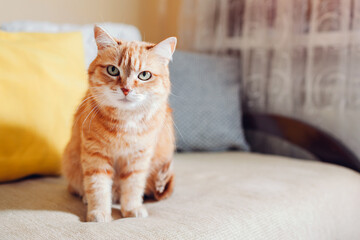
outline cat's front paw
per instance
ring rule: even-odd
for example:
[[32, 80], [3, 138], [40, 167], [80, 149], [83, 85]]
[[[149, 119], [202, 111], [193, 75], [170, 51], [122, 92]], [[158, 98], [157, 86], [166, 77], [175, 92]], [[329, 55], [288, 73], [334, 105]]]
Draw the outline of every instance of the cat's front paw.
[[111, 214], [101, 211], [92, 211], [87, 214], [87, 222], [111, 222], [112, 220]]
[[148, 213], [144, 205], [141, 206], [132, 210], [125, 210], [121, 209], [122, 216], [125, 218], [129, 217], [144, 218], [148, 216]]

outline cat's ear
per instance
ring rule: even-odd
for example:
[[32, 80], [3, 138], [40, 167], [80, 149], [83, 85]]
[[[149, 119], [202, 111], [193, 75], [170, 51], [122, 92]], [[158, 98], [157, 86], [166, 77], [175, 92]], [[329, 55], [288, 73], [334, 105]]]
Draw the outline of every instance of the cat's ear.
[[175, 37], [170, 37], [166, 39], [157, 44], [153, 47], [153, 52], [160, 56], [169, 60], [172, 60], [172, 56], [175, 50], [177, 42], [177, 38]]
[[101, 50], [107, 47], [112, 47], [117, 45], [117, 42], [102, 28], [96, 25], [95, 24], [94, 31], [94, 35], [97, 46], [98, 46], [98, 50]]

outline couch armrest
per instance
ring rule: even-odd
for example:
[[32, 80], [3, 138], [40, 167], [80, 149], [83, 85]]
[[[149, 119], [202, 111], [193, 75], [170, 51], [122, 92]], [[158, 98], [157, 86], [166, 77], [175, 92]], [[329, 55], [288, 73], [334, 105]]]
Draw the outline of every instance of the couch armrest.
[[293, 144], [309, 152], [321, 161], [335, 164], [350, 168], [359, 172], [360, 172], [360, 161], [352, 151], [337, 139], [324, 131], [319, 129], [304, 122], [287, 117], [271, 114], [244, 113], [243, 124], [245, 129], [263, 132], [280, 138]]

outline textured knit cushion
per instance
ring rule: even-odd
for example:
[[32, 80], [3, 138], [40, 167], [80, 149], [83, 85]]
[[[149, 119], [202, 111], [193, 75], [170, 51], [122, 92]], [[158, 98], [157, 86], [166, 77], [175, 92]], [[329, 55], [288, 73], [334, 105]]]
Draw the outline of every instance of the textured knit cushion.
[[42, 33], [9, 33], [0, 31], [0, 154], [0, 181], [14, 180], [32, 174], [59, 174], [61, 154], [70, 135], [72, 116], [86, 89], [87, 82], [84, 64], [84, 56], [81, 33], [46, 34]]
[[[93, 29], [95, 24], [78, 25], [76, 24], [60, 24], [48, 22], [28, 21], [15, 21], [1, 24], [0, 29], [7, 31], [14, 32], [35, 32], [54, 33], [74, 31], [81, 31], [83, 36], [83, 40], [85, 53], [85, 62], [87, 67], [91, 63], [96, 56], [97, 52], [96, 42], [95, 44]], [[124, 40], [141, 40], [141, 35], [139, 31], [136, 27], [130, 25], [115, 23], [101, 23], [98, 24], [108, 31], [111, 35]]]
[[226, 57], [218, 57], [201, 54], [189, 53], [177, 51], [174, 55], [170, 68], [172, 87], [172, 94], [169, 99], [174, 110], [174, 120], [176, 125], [177, 135], [177, 150], [188, 151], [198, 150], [203, 151], [215, 151], [226, 150], [232, 148], [244, 150], [248, 150], [248, 146], [245, 140], [241, 123], [240, 84], [241, 75], [239, 69], [240, 64], [237, 59]]
[[14, 183], [0, 184], [0, 239], [26, 239], [47, 240], [51, 239], [102, 240], [112, 239], [197, 240], [227, 239], [258, 240], [358, 240], [360, 235], [360, 175], [354, 171], [329, 164], [278, 157], [243, 153], [203, 153], [199, 154], [175, 154], [175, 164], [176, 184], [174, 193], [170, 198], [163, 201], [145, 203], [150, 217], [120, 219], [119, 205], [113, 205], [112, 211], [114, 220], [110, 223], [85, 223], [86, 209], [80, 198], [70, 195], [67, 191], [66, 181], [61, 178], [51, 178], [31, 179]]

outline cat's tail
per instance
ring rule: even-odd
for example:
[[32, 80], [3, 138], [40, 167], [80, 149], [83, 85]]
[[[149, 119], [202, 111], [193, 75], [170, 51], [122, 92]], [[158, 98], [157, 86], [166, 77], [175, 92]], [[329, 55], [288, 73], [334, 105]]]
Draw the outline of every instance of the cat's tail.
[[146, 195], [153, 197], [156, 200], [161, 200], [167, 198], [172, 194], [174, 186], [174, 182], [175, 178], [173, 171], [173, 163], [174, 162], [170, 161], [162, 164], [159, 168], [155, 169], [148, 180]]

